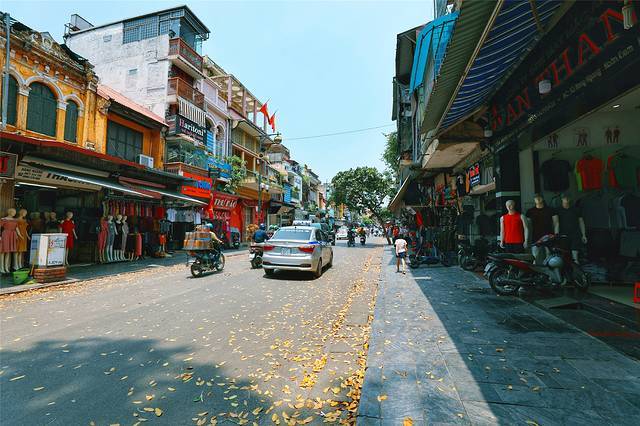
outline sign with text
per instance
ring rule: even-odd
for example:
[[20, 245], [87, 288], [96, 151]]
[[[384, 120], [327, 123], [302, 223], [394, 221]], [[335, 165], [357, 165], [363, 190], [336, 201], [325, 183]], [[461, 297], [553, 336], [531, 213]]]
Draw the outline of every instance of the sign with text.
[[17, 163], [17, 155], [15, 154], [4, 152], [0, 152], [0, 178], [9, 178], [13, 180], [14, 176]]
[[183, 117], [177, 114], [175, 125], [177, 134], [183, 134], [193, 139], [202, 144], [205, 144], [205, 136], [206, 130], [194, 122]]
[[192, 185], [182, 185], [180, 192], [185, 195], [208, 199], [210, 198], [212, 185], [212, 179], [207, 177], [202, 176], [186, 172], [183, 172], [183, 176], [187, 178], [191, 179], [195, 181]]
[[67, 238], [67, 234], [61, 233], [53, 233], [49, 234], [34, 234], [31, 239], [30, 254], [30, 264], [38, 266], [62, 266], [64, 263], [65, 253]]
[[19, 164], [16, 168], [15, 176], [17, 181], [23, 181], [29, 183], [37, 183], [35, 184], [57, 187], [66, 187], [87, 190], [97, 191], [101, 189], [100, 186], [74, 180], [70, 178], [37, 168], [22, 164]]
[[219, 192], [214, 192], [212, 196], [212, 208], [219, 210], [228, 210], [226, 211], [233, 210], [237, 206], [238, 198], [234, 196], [227, 194]]
[[479, 185], [481, 182], [481, 171], [479, 163], [476, 163], [467, 170], [469, 182], [470, 186], [473, 187]]

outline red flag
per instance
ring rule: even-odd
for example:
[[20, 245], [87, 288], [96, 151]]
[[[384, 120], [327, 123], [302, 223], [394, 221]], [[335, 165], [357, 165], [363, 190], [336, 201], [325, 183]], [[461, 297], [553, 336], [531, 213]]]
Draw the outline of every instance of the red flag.
[[276, 113], [273, 114], [273, 115], [269, 117], [268, 122], [271, 127], [273, 132], [275, 132], [275, 115]]
[[269, 116], [267, 104], [269, 102], [265, 103], [264, 103], [259, 110], [265, 117], [269, 118]]

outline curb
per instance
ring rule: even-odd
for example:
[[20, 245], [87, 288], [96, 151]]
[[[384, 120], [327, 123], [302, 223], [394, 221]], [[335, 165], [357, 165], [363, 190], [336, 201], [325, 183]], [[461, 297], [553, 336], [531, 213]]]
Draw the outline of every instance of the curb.
[[[134, 270], [130, 271], [125, 271], [108, 275], [82, 279], [76, 278], [71, 278], [61, 281], [37, 284], [28, 284], [12, 287], [0, 288], [0, 297], [19, 293], [51, 287], [53, 287], [79, 283], [96, 279], [111, 277], [136, 272], [138, 272]], [[241, 250], [239, 251], [234, 251], [225, 255], [226, 258], [230, 258], [248, 254], [248, 250]], [[176, 263], [168, 266], [173, 266], [179, 263]]]

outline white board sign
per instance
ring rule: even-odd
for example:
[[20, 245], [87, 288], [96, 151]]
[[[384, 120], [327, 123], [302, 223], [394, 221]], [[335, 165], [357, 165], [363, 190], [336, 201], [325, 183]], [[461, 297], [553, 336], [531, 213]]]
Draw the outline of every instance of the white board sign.
[[49, 234], [34, 234], [31, 239], [30, 256], [30, 264], [38, 266], [62, 266], [64, 263], [67, 235], [63, 233], [53, 233]]

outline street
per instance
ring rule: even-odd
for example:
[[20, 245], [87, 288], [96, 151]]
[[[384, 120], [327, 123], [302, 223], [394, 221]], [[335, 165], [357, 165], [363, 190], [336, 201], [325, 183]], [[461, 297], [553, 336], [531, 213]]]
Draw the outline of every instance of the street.
[[3, 425], [33, 424], [141, 424], [147, 421], [159, 424], [312, 424], [343, 419], [354, 422], [363, 375], [367, 340], [379, 272], [383, 241], [379, 239], [364, 247], [348, 248], [343, 240], [334, 247], [335, 263], [319, 280], [299, 273], [278, 273], [268, 280], [261, 270], [251, 270], [246, 255], [230, 257], [223, 272], [193, 280], [184, 264], [155, 268], [81, 283], [8, 296], [0, 300], [2, 323], [0, 381]]

